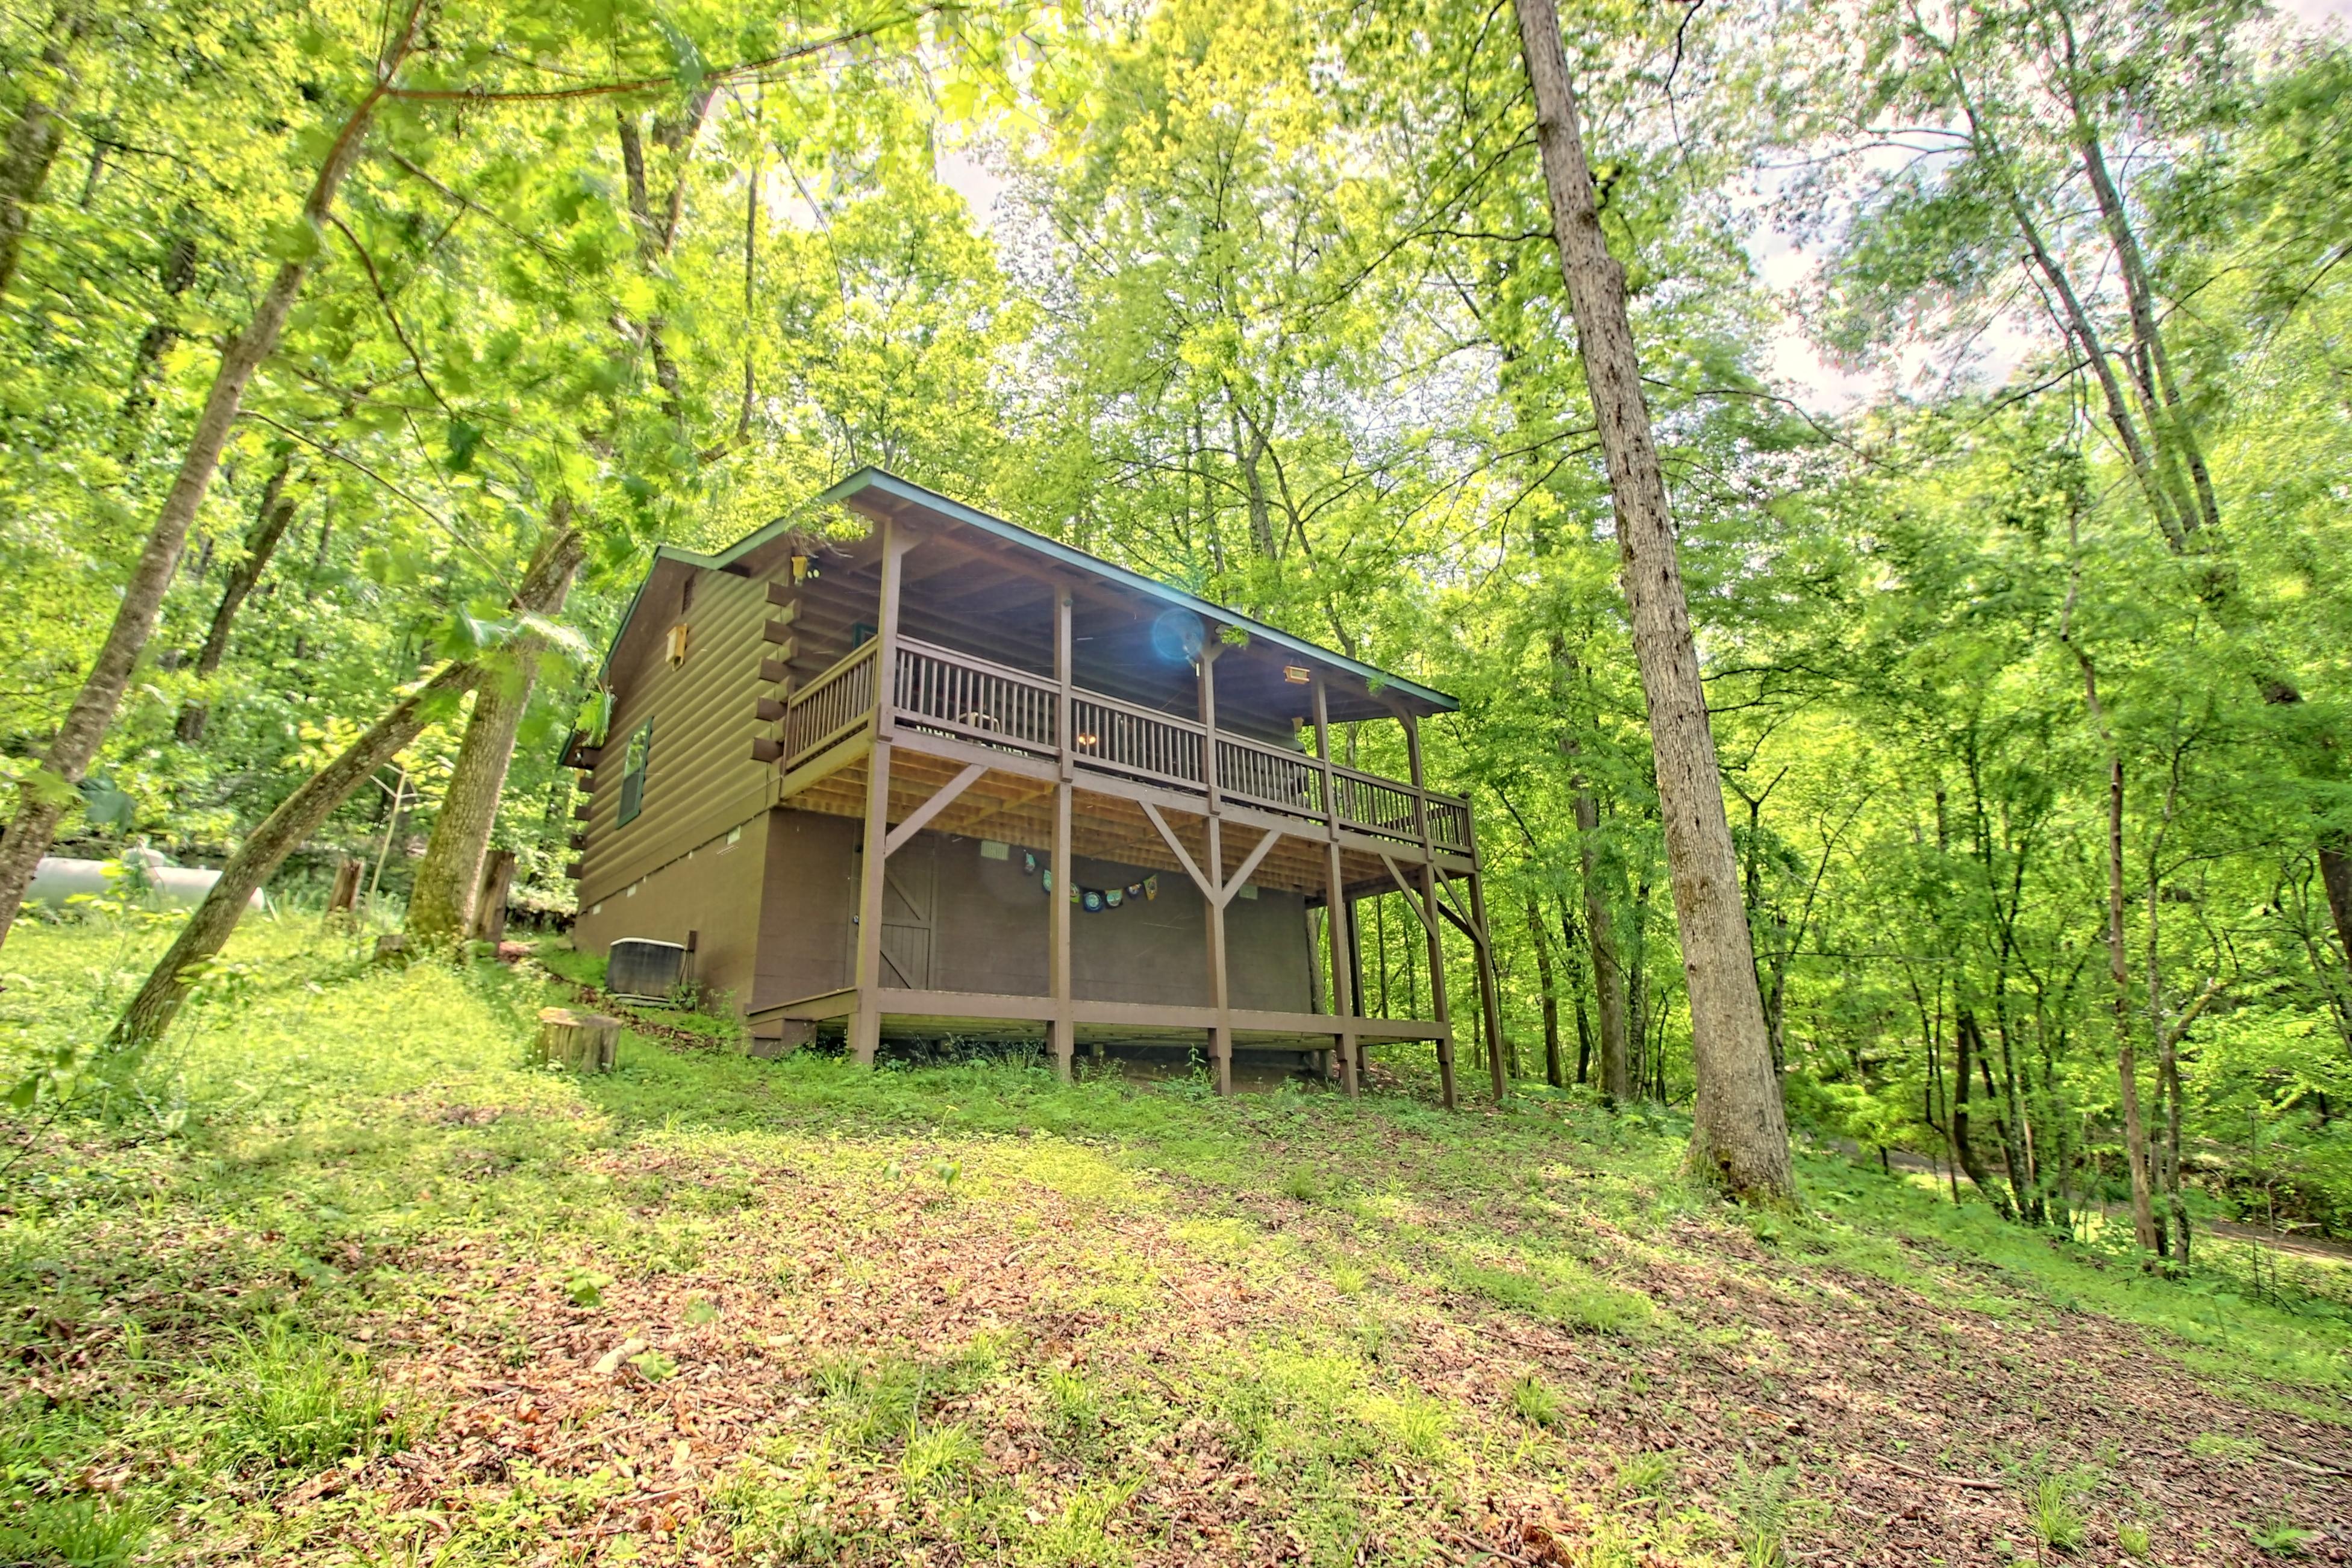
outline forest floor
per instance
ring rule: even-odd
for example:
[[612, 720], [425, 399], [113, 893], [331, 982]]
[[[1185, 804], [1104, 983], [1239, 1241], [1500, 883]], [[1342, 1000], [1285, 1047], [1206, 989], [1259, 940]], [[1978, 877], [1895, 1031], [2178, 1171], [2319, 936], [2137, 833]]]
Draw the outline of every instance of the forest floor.
[[[1678, 1179], [1679, 1125], [1530, 1088], [1507, 1110], [1440, 1111], [1402, 1052], [1360, 1102], [1308, 1087], [1219, 1101], [1193, 1082], [1056, 1081], [1032, 1062], [857, 1071], [835, 1060], [751, 1061], [696, 1019], [625, 1039], [617, 1073], [585, 1079], [526, 1064], [532, 1014], [556, 988], [530, 969], [371, 968], [363, 943], [292, 919], [254, 922], [177, 1034], [115, 1087], [87, 1078], [72, 1111], [0, 1122], [0, 1561], [402, 1564], [642, 1563], [1652, 1564], [2352, 1562], [2352, 1281], [2338, 1265], [2212, 1241], [2200, 1272], [2166, 1281], [2097, 1244], [2028, 1231], [1837, 1155], [1806, 1155], [1802, 1215], [1758, 1218], [1710, 1203]], [[95, 1040], [167, 933], [141, 924], [18, 928], [6, 951], [0, 1018], [21, 1059]]]

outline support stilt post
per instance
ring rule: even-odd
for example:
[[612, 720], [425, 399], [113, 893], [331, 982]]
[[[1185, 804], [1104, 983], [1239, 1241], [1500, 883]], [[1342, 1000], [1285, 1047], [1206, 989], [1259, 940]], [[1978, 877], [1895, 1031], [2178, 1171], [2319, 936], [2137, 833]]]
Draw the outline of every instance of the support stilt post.
[[854, 1061], [870, 1067], [878, 1052], [881, 1009], [881, 939], [888, 850], [888, 808], [895, 714], [896, 647], [904, 553], [913, 541], [887, 518], [878, 523], [881, 540], [881, 575], [877, 622], [876, 700], [864, 821], [864, 852], [861, 865], [855, 970], [857, 1002], [850, 1021], [848, 1045]]
[[1442, 934], [1443, 923], [1437, 915], [1434, 868], [1425, 862], [1419, 868], [1420, 895], [1428, 913], [1425, 918], [1430, 973], [1430, 996], [1434, 1021], [1448, 1027], [1447, 1033], [1438, 1040], [1437, 1052], [1443, 1103], [1448, 1110], [1458, 1108], [1454, 1068], [1454, 1047], [1450, 1028], [1450, 1016], [1445, 982], [1445, 963]]
[[[1200, 718], [1203, 731], [1203, 771], [1207, 806], [1205, 859], [1202, 869], [1214, 888], [1223, 888], [1225, 875], [1222, 847], [1214, 669], [1223, 643], [1206, 641], [1199, 656]], [[1217, 1093], [1231, 1095], [1233, 1040], [1223, 900], [1213, 893], [1206, 900], [1206, 929], [1212, 1001], [1215, 1015], [1209, 1043]]]
[[[1405, 734], [1417, 831], [1423, 852], [1418, 879], [1423, 905], [1423, 919], [1427, 930], [1430, 995], [1433, 1019], [1442, 1025], [1451, 1024], [1445, 985], [1443, 921], [1439, 917], [1433, 848], [1429, 832], [1424, 769], [1416, 717], [1408, 711], [1399, 715]], [[1450, 1030], [1439, 1042], [1437, 1051], [1444, 1103], [1448, 1110], [1457, 1108], [1454, 1045]]]
[[1066, 1082], [1072, 1076], [1075, 1047], [1071, 962], [1072, 924], [1070, 893], [1073, 887], [1072, 844], [1073, 784], [1066, 779], [1055, 786], [1052, 871], [1054, 885], [1049, 902], [1050, 950], [1049, 982], [1055, 1016], [1048, 1028], [1056, 1072]]
[[1055, 739], [1060, 761], [1055, 789], [1052, 854], [1053, 896], [1049, 901], [1049, 986], [1055, 1015], [1049, 1025], [1049, 1039], [1057, 1073], [1066, 1082], [1073, 1076], [1075, 1050], [1071, 960], [1072, 825], [1075, 766], [1072, 727], [1074, 595], [1066, 585], [1055, 589], [1055, 658], [1057, 686]]
[[1312, 672], [1312, 698], [1317, 751], [1321, 778], [1325, 822], [1326, 924], [1329, 943], [1331, 1012], [1338, 1023], [1334, 1037], [1345, 1092], [1353, 1099], [1360, 1092], [1360, 1040], [1349, 1021], [1358, 1015], [1359, 987], [1351, 983], [1354, 966], [1352, 914], [1346, 894], [1339, 838], [1340, 812], [1332, 765], [1327, 686], [1321, 671]]

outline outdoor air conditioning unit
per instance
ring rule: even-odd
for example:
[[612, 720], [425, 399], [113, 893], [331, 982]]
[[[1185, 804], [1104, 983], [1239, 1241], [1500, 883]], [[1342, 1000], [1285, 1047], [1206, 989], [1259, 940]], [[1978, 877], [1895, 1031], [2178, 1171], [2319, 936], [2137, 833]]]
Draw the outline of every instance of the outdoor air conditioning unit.
[[667, 1003], [682, 980], [687, 947], [681, 944], [640, 938], [622, 938], [612, 943], [608, 958], [605, 989], [615, 998]]

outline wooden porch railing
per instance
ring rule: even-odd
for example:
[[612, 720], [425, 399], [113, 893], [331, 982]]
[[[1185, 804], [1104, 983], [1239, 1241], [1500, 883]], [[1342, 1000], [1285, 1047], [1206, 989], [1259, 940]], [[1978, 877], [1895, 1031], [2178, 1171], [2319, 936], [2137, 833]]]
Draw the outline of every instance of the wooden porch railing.
[[898, 643], [894, 697], [899, 715], [918, 726], [985, 744], [1047, 753], [1057, 751], [1058, 685], [1019, 671], [901, 636]]
[[1220, 735], [1218, 751], [1218, 783], [1220, 792], [1286, 813], [1320, 819], [1323, 814], [1320, 763], [1301, 754], [1286, 752], [1253, 741]]
[[1072, 703], [1073, 752], [1080, 765], [1132, 776], [1151, 782], [1174, 785], [1189, 793], [1204, 789], [1202, 765], [1203, 730], [1200, 725], [1088, 692], [1075, 693]]
[[[1472, 842], [1468, 801], [1343, 767], [1332, 766], [1330, 800], [1324, 799], [1324, 767], [1315, 758], [1222, 732], [1215, 738], [1219, 793], [1244, 804], [1320, 822], [1334, 811], [1343, 829], [1417, 847], [1425, 837], [1435, 847], [1468, 854]], [[1049, 679], [903, 636], [898, 641], [891, 697], [900, 720], [915, 728], [996, 747], [1047, 756], [1059, 755], [1059, 687]], [[1077, 765], [1193, 794], [1204, 792], [1206, 730], [1198, 723], [1081, 689], [1074, 691], [1070, 706], [1070, 751]], [[792, 695], [787, 706], [782, 763], [788, 768], [807, 760], [871, 722], [877, 706], [876, 643], [868, 642]]]
[[787, 769], [830, 746], [869, 721], [875, 708], [874, 663], [879, 643], [869, 642], [842, 659], [789, 698], [782, 759]]

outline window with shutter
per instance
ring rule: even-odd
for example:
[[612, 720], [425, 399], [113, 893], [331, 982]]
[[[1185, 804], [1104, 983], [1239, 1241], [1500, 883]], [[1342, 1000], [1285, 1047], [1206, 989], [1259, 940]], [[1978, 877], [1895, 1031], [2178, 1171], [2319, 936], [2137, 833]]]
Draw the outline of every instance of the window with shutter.
[[617, 806], [617, 824], [626, 824], [638, 815], [642, 808], [650, 748], [653, 723], [650, 717], [632, 734], [627, 744]]

